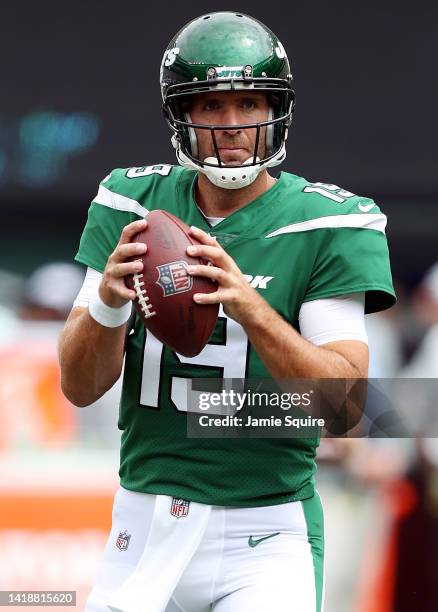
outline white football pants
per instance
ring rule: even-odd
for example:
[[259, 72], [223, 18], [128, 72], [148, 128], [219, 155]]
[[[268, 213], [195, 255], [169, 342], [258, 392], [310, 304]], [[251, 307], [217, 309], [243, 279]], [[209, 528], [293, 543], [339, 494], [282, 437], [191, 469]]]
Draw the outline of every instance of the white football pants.
[[114, 501], [112, 527], [95, 584], [84, 609], [88, 612], [321, 612], [323, 595], [323, 517], [319, 494], [307, 500], [277, 505], [252, 508], [236, 508], [213, 506], [190, 502], [188, 514], [178, 518], [171, 514], [172, 497], [139, 493], [119, 488]]

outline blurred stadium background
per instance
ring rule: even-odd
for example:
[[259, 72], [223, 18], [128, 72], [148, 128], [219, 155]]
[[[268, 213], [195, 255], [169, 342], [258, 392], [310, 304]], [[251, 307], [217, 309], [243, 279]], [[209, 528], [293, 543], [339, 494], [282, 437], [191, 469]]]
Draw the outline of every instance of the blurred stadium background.
[[[74, 408], [61, 396], [55, 342], [82, 279], [83, 271], [72, 264], [88, 208], [99, 181], [114, 167], [175, 162], [166, 126], [160, 115], [158, 72], [163, 50], [171, 36], [188, 20], [207, 11], [236, 9], [259, 18], [279, 35], [291, 60], [296, 85], [297, 108], [284, 169], [317, 181], [335, 183], [353, 192], [373, 197], [389, 217], [388, 237], [399, 302], [390, 312], [370, 317], [371, 377], [438, 377], [438, 232], [436, 132], [436, 73], [438, 8], [436, 4], [399, 2], [266, 3], [241, 0], [238, 6], [215, 2], [161, 3], [51, 3], [45, 1], [3, 5], [0, 24], [2, 91], [0, 105], [0, 589], [76, 589], [79, 610], [92, 583], [110, 523], [112, 496], [117, 486], [118, 432], [116, 427], [118, 387], [87, 410]], [[438, 440], [371, 439], [322, 441], [318, 484], [325, 504], [327, 536], [327, 612], [430, 612], [438, 610]]]

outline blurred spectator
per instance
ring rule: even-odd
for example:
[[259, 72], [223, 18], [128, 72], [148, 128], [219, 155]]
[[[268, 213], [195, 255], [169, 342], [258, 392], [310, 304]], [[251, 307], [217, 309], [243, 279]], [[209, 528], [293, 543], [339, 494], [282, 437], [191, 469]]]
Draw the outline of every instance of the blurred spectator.
[[398, 612], [394, 609], [379, 607], [374, 594], [381, 575], [381, 559], [386, 555], [386, 543], [393, 516], [382, 502], [387, 488], [403, 476], [412, 455], [412, 440], [347, 438], [343, 439], [323, 439], [318, 454], [320, 458], [317, 479], [318, 488], [324, 501], [326, 544], [326, 565], [328, 574], [326, 598], [326, 607], [329, 612]]
[[75, 264], [56, 262], [43, 265], [33, 272], [25, 285], [25, 291], [20, 315], [23, 320], [46, 321], [65, 321], [71, 309], [72, 304], [83, 282], [84, 274], [80, 267]]
[[409, 362], [400, 372], [400, 376], [408, 378], [438, 378], [438, 263], [437, 261], [426, 274], [422, 282], [415, 292], [412, 301], [412, 308], [418, 319], [426, 329], [423, 339]]
[[9, 271], [0, 269], [0, 305], [11, 310], [15, 310], [21, 299], [23, 283], [24, 283], [24, 278], [17, 274]]
[[16, 336], [19, 323], [16, 313], [16, 310], [20, 301], [22, 292], [23, 279], [18, 275], [5, 270], [0, 270], [0, 347], [10, 342]]
[[438, 586], [436, 579], [438, 572], [438, 555], [437, 551], [438, 535], [438, 456], [436, 440], [417, 440], [417, 453], [406, 473], [392, 482], [388, 482], [382, 491], [379, 515], [385, 517], [386, 526], [384, 530], [380, 530], [373, 526], [363, 569], [358, 601], [357, 612], [410, 612], [414, 610], [421, 612], [437, 612]]
[[5, 449], [20, 446], [60, 447], [72, 443], [76, 430], [76, 419], [71, 405], [61, 393], [59, 370], [57, 359], [56, 341], [72, 300], [79, 290], [83, 277], [80, 267], [72, 264], [55, 263], [41, 266], [21, 286], [21, 302], [15, 315], [10, 311], [7, 316], [13, 319], [13, 324], [7, 323], [10, 333], [6, 342], [4, 335], [0, 355], [0, 402], [2, 406], [0, 434], [0, 448]]
[[[437, 609], [438, 587], [436, 580], [438, 572], [438, 440], [434, 437], [417, 440], [417, 457], [408, 471], [404, 483], [410, 487], [411, 502], [403, 513], [399, 513], [394, 523], [393, 532], [397, 553], [394, 563], [394, 610], [405, 612], [414, 608], [423, 612], [433, 612]], [[413, 312], [425, 330], [424, 336], [410, 361], [400, 372], [400, 376], [406, 378], [438, 378], [438, 261], [429, 269], [413, 296], [412, 303]], [[436, 397], [429, 408], [436, 411]], [[419, 546], [418, 542], [423, 542], [425, 546]]]
[[17, 334], [19, 327], [19, 321], [16, 315], [13, 310], [4, 306], [0, 304], [0, 348], [5, 345], [12, 341]]
[[397, 296], [397, 302], [395, 306], [383, 312], [368, 314], [365, 318], [366, 329], [368, 334], [369, 354], [369, 378], [395, 378], [403, 362], [403, 338], [401, 332], [404, 326], [405, 313], [407, 300], [404, 287], [400, 285], [399, 281], [394, 280], [394, 284]]
[[33, 272], [27, 281], [22, 282], [21, 301], [16, 307], [17, 313], [0, 305], [0, 318], [8, 332], [2, 334], [3, 340], [0, 344], [0, 402], [2, 409], [0, 416], [0, 449], [12, 449], [19, 447], [56, 448], [78, 444], [94, 447], [108, 446], [114, 447], [118, 444], [119, 434], [117, 429], [118, 405], [120, 392], [119, 383], [96, 403], [84, 410], [72, 406], [62, 394], [60, 386], [60, 375], [57, 353], [57, 339], [84, 279], [83, 269], [75, 264], [55, 262], [43, 265]]
[[369, 370], [369, 378], [391, 378], [396, 376], [401, 364], [402, 357], [401, 342], [397, 318], [393, 312], [394, 308], [384, 312], [372, 314], [365, 317], [366, 327], [368, 335], [370, 355]]
[[0, 404], [2, 408], [0, 416], [0, 448], [4, 450], [20, 447], [63, 447], [77, 444], [94, 448], [104, 447], [117, 448], [120, 438], [120, 433], [117, 427], [119, 401], [121, 389], [120, 381], [95, 403], [85, 409], [75, 408], [64, 396], [61, 390], [57, 348], [58, 337], [84, 279], [82, 267], [75, 264], [60, 262], [51, 262], [43, 265], [36, 269], [26, 281], [19, 282], [15, 279], [14, 287], [2, 292], [5, 296], [4, 301], [15, 306], [15, 311], [3, 306], [0, 298], [0, 321], [2, 329], [0, 336]]

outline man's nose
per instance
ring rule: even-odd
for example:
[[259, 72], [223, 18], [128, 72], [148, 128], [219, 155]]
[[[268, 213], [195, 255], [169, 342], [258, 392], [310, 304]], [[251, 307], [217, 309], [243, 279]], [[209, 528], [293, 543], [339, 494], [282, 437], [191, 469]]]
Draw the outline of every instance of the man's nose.
[[[222, 125], [226, 125], [231, 126], [236, 125], [236, 127], [242, 123], [239, 117], [238, 109], [231, 106], [224, 109], [222, 113], [221, 120]], [[238, 134], [241, 130], [237, 128], [237, 129], [230, 128], [223, 131], [227, 133], [234, 135]]]

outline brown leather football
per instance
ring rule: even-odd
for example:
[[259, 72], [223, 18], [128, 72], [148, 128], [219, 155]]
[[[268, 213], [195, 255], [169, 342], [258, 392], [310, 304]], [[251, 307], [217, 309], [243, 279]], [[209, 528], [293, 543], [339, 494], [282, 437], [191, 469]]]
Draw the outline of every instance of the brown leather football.
[[134, 236], [133, 242], [143, 242], [147, 244], [147, 252], [142, 256], [143, 272], [125, 277], [127, 286], [136, 291], [137, 296], [134, 302], [137, 310], [146, 328], [160, 341], [182, 355], [192, 357], [200, 353], [208, 341], [217, 321], [219, 305], [196, 304], [193, 299], [194, 293], [210, 293], [216, 291], [218, 285], [209, 279], [201, 276], [190, 276], [187, 272], [187, 265], [206, 264], [202, 258], [189, 256], [186, 251], [188, 246], [200, 243], [188, 234], [189, 226], [173, 214], [163, 210], [154, 210], [147, 214], [146, 219], [148, 224], [145, 230]]

